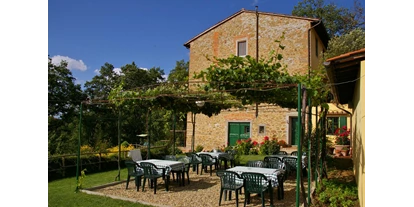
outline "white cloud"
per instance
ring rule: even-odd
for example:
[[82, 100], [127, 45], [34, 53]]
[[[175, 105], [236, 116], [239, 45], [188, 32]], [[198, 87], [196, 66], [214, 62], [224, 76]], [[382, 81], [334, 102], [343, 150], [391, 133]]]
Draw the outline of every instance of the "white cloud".
[[[114, 74], [121, 75], [122, 75], [121, 68], [115, 68], [112, 70], [116, 73]], [[100, 69], [95, 69], [94, 72], [96, 75], [100, 75]]]
[[121, 75], [121, 68], [114, 68], [113, 70], [116, 74]]
[[79, 60], [73, 59], [67, 56], [56, 55], [51, 58], [54, 65], [59, 65], [63, 59], [65, 61], [68, 63], [68, 69], [71, 70], [78, 70], [83, 71], [87, 70], [87, 66], [85, 64], [82, 60]]

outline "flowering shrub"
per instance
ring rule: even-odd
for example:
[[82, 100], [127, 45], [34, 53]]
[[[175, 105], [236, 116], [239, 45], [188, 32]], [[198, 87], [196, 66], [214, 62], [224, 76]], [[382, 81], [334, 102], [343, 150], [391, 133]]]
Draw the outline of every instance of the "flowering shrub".
[[274, 137], [271, 141], [267, 135], [266, 137], [265, 135], [264, 140], [261, 144], [260, 142], [259, 154], [262, 155], [270, 155], [276, 153], [280, 150], [280, 145], [279, 147], [278, 140], [275, 138]]
[[350, 144], [349, 133], [350, 135], [350, 131], [346, 126], [342, 126], [344, 127], [338, 128], [336, 129], [335, 133], [334, 133], [336, 137], [335, 139], [335, 143], [338, 145], [348, 145]]
[[252, 148], [253, 144], [251, 138], [249, 138], [245, 140], [237, 140], [236, 145], [236, 147], [239, 153], [243, 155], [248, 155], [250, 152], [250, 148]]
[[287, 147], [288, 146], [286, 142], [283, 140], [279, 140], [278, 143], [279, 146], [283, 147]]

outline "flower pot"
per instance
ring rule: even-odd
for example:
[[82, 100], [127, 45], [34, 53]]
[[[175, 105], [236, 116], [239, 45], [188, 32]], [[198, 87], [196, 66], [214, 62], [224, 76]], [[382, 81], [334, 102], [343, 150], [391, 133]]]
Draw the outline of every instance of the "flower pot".
[[334, 148], [335, 146], [335, 150], [339, 150], [339, 151], [343, 149], [345, 147], [349, 148], [350, 145], [335, 145]]
[[342, 150], [340, 151], [342, 156], [347, 156], [348, 155], [348, 151], [350, 150]]

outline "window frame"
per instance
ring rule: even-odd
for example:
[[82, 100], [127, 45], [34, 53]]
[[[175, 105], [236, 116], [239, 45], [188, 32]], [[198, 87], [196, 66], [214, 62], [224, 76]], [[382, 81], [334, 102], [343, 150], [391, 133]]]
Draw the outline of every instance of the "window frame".
[[[263, 135], [261, 136], [266, 135], [266, 126], [261, 124], [261, 125], [258, 126], [258, 135]], [[263, 132], [261, 132], [261, 127], [263, 127]]]
[[[244, 39], [240, 39], [236, 41], [236, 56], [243, 57], [247, 56], [248, 52], [248, 42], [246, 38], [242, 38]], [[239, 55], [239, 43], [242, 43], [240, 42], [245, 42], [245, 55]]]

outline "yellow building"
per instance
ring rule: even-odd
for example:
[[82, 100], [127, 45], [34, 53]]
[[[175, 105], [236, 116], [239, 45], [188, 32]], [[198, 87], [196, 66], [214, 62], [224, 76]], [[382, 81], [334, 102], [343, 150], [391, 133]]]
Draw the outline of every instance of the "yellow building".
[[358, 194], [361, 207], [365, 206], [365, 48], [360, 50], [355, 51], [340, 55], [329, 59], [324, 63], [326, 67], [330, 83], [332, 84], [332, 92], [334, 95], [334, 100], [338, 105], [347, 104], [351, 115], [351, 142], [353, 165], [354, 172], [358, 188]]

